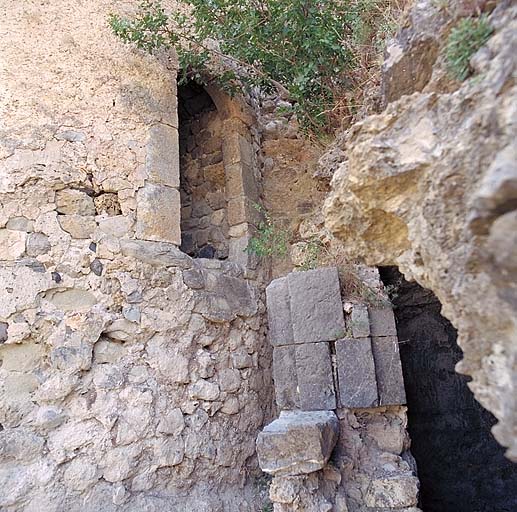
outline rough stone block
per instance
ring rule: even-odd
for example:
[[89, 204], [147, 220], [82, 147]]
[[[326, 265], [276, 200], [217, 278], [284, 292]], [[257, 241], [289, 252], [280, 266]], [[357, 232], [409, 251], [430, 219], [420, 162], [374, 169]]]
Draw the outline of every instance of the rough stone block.
[[225, 135], [223, 142], [223, 156], [225, 165], [233, 164], [241, 162], [251, 166], [253, 162], [253, 152], [251, 143], [244, 137], [240, 133], [230, 132]]
[[287, 278], [283, 277], [271, 282], [266, 289], [266, 295], [269, 330], [269, 342], [274, 346], [293, 344], [293, 337], [289, 299], [289, 292]]
[[177, 129], [163, 124], [156, 124], [150, 128], [147, 149], [145, 166], [147, 179], [156, 184], [166, 185], [175, 188], [179, 188], [179, 148], [178, 133]]
[[383, 507], [396, 508], [411, 507], [417, 505], [418, 499], [419, 482], [417, 477], [410, 475], [405, 476], [399, 476], [391, 478], [377, 479], [372, 480], [369, 484], [364, 503], [368, 507]]
[[241, 162], [228, 164], [225, 165], [225, 187], [226, 197], [228, 200], [236, 197], [243, 196], [247, 197], [253, 201], [258, 201], [259, 196], [258, 192], [258, 188], [251, 165]]
[[260, 467], [264, 472], [278, 476], [292, 476], [310, 473], [322, 469], [328, 461], [339, 434], [339, 421], [332, 411], [282, 411], [279, 418], [268, 425], [264, 429], [258, 436], [256, 444]]
[[374, 362], [371, 345], [371, 340], [367, 338], [356, 339], [346, 338], [336, 342], [336, 355], [339, 393], [339, 402], [342, 407], [353, 408], [362, 408], [375, 407], [378, 403], [377, 386]]
[[258, 263], [258, 257], [254, 254], [249, 253], [246, 249], [247, 249], [251, 236], [250, 232], [242, 236], [233, 238], [229, 242], [229, 261], [239, 264], [248, 269], [255, 269]]
[[239, 196], [228, 200], [228, 222], [231, 227], [243, 223], [250, 223], [256, 226], [263, 220], [263, 215], [254, 205], [254, 203], [244, 196]]
[[148, 183], [142, 188], [138, 190], [137, 197], [137, 213], [136, 236], [140, 239], [154, 241], [170, 242], [176, 245], [181, 245], [180, 217], [181, 204], [180, 206], [180, 195], [178, 190], [165, 186]]
[[25, 251], [26, 245], [27, 233], [5, 229], [0, 229], [0, 260], [9, 260], [13, 261], [21, 257]]
[[178, 249], [175, 245], [167, 243], [138, 240], [128, 240], [122, 239], [120, 242], [120, 250], [124, 256], [131, 257], [148, 264], [161, 267], [173, 267], [188, 268], [192, 267], [193, 262], [192, 258]]
[[338, 273], [336, 267], [330, 267], [301, 272], [294, 272], [287, 275], [289, 289], [294, 341], [296, 343], [306, 343], [335, 340], [344, 336], [345, 328], [343, 309], [341, 300]]
[[370, 324], [369, 320], [368, 309], [366, 305], [360, 304], [354, 304], [351, 314], [351, 326], [352, 336], [355, 338], [365, 338], [370, 336]]
[[64, 189], [56, 192], [56, 199], [55, 197], [57, 211], [62, 214], [73, 215], [92, 216], [96, 213], [93, 199], [84, 192], [76, 189]]
[[330, 410], [336, 408], [336, 402], [332, 372], [332, 366], [330, 354], [329, 344], [325, 342], [295, 345], [296, 367], [299, 395], [299, 408], [302, 410]]
[[372, 337], [372, 348], [375, 365], [376, 374], [379, 397], [379, 405], [394, 405], [406, 403], [406, 398], [397, 336], [389, 336], [387, 337]]
[[369, 309], [370, 326], [371, 336], [379, 337], [380, 336], [397, 336], [397, 332], [393, 310], [389, 307], [385, 308], [370, 308]]
[[298, 389], [296, 367], [296, 362], [295, 345], [275, 347], [273, 351], [273, 376], [277, 406], [281, 409], [297, 409], [299, 398]]

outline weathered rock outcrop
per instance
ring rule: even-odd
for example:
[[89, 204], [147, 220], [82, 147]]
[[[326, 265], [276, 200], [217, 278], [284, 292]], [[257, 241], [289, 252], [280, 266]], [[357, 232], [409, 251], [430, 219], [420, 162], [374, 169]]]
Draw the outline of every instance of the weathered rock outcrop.
[[508, 2], [502, 2], [489, 18], [495, 32], [486, 45], [470, 60], [476, 74], [452, 92], [441, 92], [435, 81], [422, 90], [391, 103], [382, 114], [368, 117], [351, 128], [346, 140], [346, 159], [336, 171], [332, 183], [332, 191], [325, 205], [326, 225], [345, 242], [348, 255], [372, 265], [398, 265], [405, 276], [432, 290], [442, 303], [444, 315], [450, 319], [459, 332], [459, 343], [465, 355], [457, 367], [458, 371], [472, 376], [470, 387], [478, 400], [498, 418], [499, 422], [492, 431], [500, 443], [509, 448], [507, 455], [517, 461], [517, 411], [516, 390], [517, 327], [515, 313], [517, 302], [516, 227], [517, 185], [517, 87], [515, 80], [517, 65], [517, 9]]

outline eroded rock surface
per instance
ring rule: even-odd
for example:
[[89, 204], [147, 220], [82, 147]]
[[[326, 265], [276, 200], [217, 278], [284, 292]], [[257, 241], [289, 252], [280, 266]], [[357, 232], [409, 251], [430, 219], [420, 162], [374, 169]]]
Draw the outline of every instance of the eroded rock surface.
[[478, 400], [498, 418], [499, 422], [492, 431], [500, 443], [509, 448], [508, 456], [517, 461], [517, 403], [515, 399], [516, 372], [515, 367], [517, 330], [515, 312], [517, 297], [515, 285], [517, 274], [512, 255], [516, 253], [515, 218], [517, 168], [515, 156], [517, 105], [517, 87], [515, 83], [517, 35], [516, 7], [502, 1], [489, 18], [495, 32], [484, 47], [471, 60], [476, 74], [451, 92], [418, 92], [389, 104], [382, 114], [371, 116], [351, 128], [346, 141], [346, 159], [336, 171], [332, 183], [332, 191], [325, 205], [326, 224], [345, 244], [348, 255], [372, 265], [398, 265], [407, 278], [414, 279], [436, 294], [443, 306], [443, 312], [459, 331], [458, 342], [465, 356], [457, 367], [458, 371], [472, 376], [470, 387]]

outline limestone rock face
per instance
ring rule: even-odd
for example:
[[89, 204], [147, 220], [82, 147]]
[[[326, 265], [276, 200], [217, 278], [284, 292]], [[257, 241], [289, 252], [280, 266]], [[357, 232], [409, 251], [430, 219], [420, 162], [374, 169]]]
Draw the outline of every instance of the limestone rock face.
[[369, 265], [398, 265], [407, 278], [414, 279], [437, 295], [443, 306], [443, 312], [459, 331], [458, 342], [464, 352], [464, 359], [458, 364], [457, 371], [473, 376], [470, 387], [478, 400], [498, 418], [499, 423], [493, 430], [498, 441], [509, 448], [508, 456], [517, 461], [517, 404], [515, 400], [517, 340], [515, 309], [517, 305], [515, 254], [517, 250], [515, 213], [517, 173], [516, 145], [517, 89], [514, 78], [517, 65], [517, 9], [504, 2], [489, 17], [495, 30], [487, 45], [471, 59], [477, 74], [451, 93], [418, 92], [389, 104], [384, 113], [368, 117], [351, 128], [346, 141], [347, 155], [333, 177], [331, 193], [325, 204], [326, 226], [345, 242], [348, 256], [361, 259]]
[[257, 439], [257, 451], [261, 468], [265, 472], [278, 476], [294, 476], [310, 473], [322, 469], [329, 459], [339, 433], [339, 423], [335, 414], [330, 411], [282, 411], [279, 418], [266, 426]]

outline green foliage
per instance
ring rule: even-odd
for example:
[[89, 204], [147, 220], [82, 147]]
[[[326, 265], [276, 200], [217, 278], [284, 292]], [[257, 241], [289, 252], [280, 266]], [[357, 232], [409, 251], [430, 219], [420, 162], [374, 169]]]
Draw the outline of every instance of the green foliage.
[[272, 219], [270, 215], [262, 206], [255, 204], [254, 207], [263, 214], [264, 220], [259, 223], [256, 236], [251, 238], [245, 250], [249, 253], [254, 254], [260, 257], [271, 256], [285, 257], [288, 251], [288, 245], [289, 235], [287, 231], [276, 224]]
[[457, 79], [462, 81], [466, 79], [471, 72], [469, 64], [470, 59], [474, 53], [486, 43], [493, 31], [488, 22], [486, 16], [482, 16], [478, 18], [463, 18], [452, 30], [449, 36], [446, 48], [446, 53], [447, 65], [450, 73]]
[[335, 102], [336, 98], [350, 82], [349, 72], [358, 63], [353, 49], [365, 44], [371, 36], [373, 25], [369, 11], [386, 0], [184, 0], [192, 14], [178, 11], [166, 14], [159, 1], [147, 0], [141, 3], [137, 16], [130, 20], [111, 14], [109, 21], [114, 32], [125, 41], [151, 53], [163, 47], [177, 49], [183, 80], [194, 79], [201, 83], [209, 76], [214, 76], [214, 68], [221, 68], [215, 75], [220, 85], [231, 91], [243, 86], [260, 86], [266, 90], [279, 89], [287, 92], [304, 127], [320, 132], [327, 122], [327, 114]]
[[313, 238], [308, 240], [304, 241], [303, 254], [303, 260], [300, 266], [300, 270], [310, 270], [314, 269], [318, 266], [321, 253], [324, 248], [322, 243], [318, 238]]

